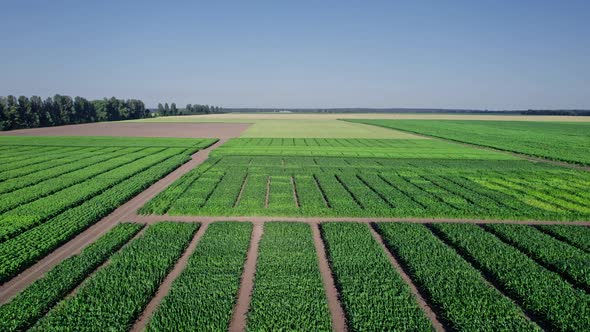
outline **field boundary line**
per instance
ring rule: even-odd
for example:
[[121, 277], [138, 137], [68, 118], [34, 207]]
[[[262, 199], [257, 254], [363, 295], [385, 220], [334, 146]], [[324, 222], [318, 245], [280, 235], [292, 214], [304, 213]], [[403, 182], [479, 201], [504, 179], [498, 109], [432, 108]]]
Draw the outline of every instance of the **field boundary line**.
[[254, 282], [259, 249], [259, 244], [264, 231], [262, 223], [254, 223], [249, 247], [240, 282], [239, 290], [228, 330], [231, 332], [240, 332], [245, 331], [247, 322], [247, 315], [250, 305], [252, 294], [254, 287]]
[[169, 293], [175, 280], [180, 276], [187, 266], [188, 262], [206, 231], [210, 223], [201, 223], [199, 228], [193, 237], [191, 241], [181, 256], [159, 286], [154, 296], [147, 305], [139, 316], [130, 330], [130, 331], [135, 332], [143, 331], [147, 326], [151, 318], [158, 308], [162, 301]]
[[319, 269], [321, 275], [327, 301], [331, 315], [332, 327], [335, 332], [348, 331], [345, 314], [340, 301], [340, 297], [336, 287], [331, 268], [328, 260], [324, 243], [319, 227], [319, 223], [315, 223], [310, 225], [312, 229], [314, 243], [318, 261]]
[[208, 147], [198, 151], [192, 155], [190, 160], [177, 168], [160, 179], [143, 191], [118, 207], [109, 214], [66, 242], [14, 277], [0, 286], [0, 301], [6, 297], [11, 296], [21, 291], [33, 282], [40, 278], [63, 260], [79, 253], [87, 246], [95, 241], [115, 226], [118, 222], [135, 221], [137, 214], [137, 210], [183, 175], [204, 162], [208, 157], [210, 152], [227, 141], [227, 139], [221, 139]]
[[241, 222], [269, 222], [273, 221], [294, 222], [320, 223], [325, 222], [353, 222], [362, 223], [401, 222], [427, 224], [436, 223], [457, 223], [488, 224], [500, 223], [511, 224], [538, 225], [561, 225], [584, 226], [590, 226], [590, 221], [556, 221], [528, 220], [468, 219], [434, 218], [400, 218], [356, 217], [296, 217], [274, 216], [214, 216], [160, 215], [136, 215], [125, 218], [125, 221], [136, 222], [150, 224], [161, 221], [198, 222], [232, 221]]
[[409, 286], [410, 290], [418, 305], [425, 315], [430, 321], [436, 332], [437, 331], [448, 331], [439, 320], [438, 316], [425, 299], [409, 275], [401, 265], [398, 260], [388, 248], [380, 234], [373, 228], [373, 223], [368, 223], [368, 227], [374, 239], [379, 245], [387, 257], [392, 266], [401, 277], [404, 282]]

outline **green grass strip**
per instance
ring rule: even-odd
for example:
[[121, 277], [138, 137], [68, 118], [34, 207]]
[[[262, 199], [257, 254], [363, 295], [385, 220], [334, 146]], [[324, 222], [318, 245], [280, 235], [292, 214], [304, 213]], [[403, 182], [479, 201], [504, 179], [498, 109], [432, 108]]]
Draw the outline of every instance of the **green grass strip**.
[[121, 251], [113, 256], [107, 266], [100, 270], [85, 282], [75, 295], [61, 302], [44, 317], [33, 327], [31, 331], [127, 331], [146, 306], [156, 292], [159, 286], [187, 246], [199, 226], [199, 224], [162, 222], [149, 227], [143, 236], [132, 242]]
[[173, 283], [169, 294], [165, 297], [149, 323], [147, 331], [225, 331], [229, 326], [233, 311], [250, 240], [252, 229], [252, 223], [218, 222], [210, 225], [190, 258], [184, 271]]
[[381, 246], [375, 241], [366, 224], [352, 223], [322, 223], [321, 229], [332, 270], [335, 280], [347, 318], [349, 329], [353, 331], [432, 331], [431, 324], [418, 305], [408, 286], [390, 263]]
[[117, 226], [86, 248], [78, 255], [73, 256], [65, 260], [46, 273], [44, 277], [36, 281], [16, 296], [8, 303], [0, 306], [0, 331], [21, 331], [31, 326], [53, 306], [62, 299], [76, 287], [93, 271], [110, 257], [112, 253], [118, 250], [142, 228], [141, 224], [123, 223]]
[[271, 222], [265, 223], [263, 236], [260, 245], [253, 294], [251, 301], [247, 327], [247, 331], [331, 331], [331, 318], [326, 300], [310, 226], [304, 223]]

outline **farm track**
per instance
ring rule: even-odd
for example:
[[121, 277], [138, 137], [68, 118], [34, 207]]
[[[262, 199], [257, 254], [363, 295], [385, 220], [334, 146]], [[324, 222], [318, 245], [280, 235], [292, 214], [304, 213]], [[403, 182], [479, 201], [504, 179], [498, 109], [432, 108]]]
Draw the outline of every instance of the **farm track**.
[[180, 275], [187, 265], [190, 258], [195, 250], [203, 235], [206, 231], [210, 223], [202, 223], [196, 233], [193, 237], [189, 245], [176, 263], [173, 268], [160, 285], [156, 293], [145, 308], [133, 326], [130, 331], [135, 332], [143, 331], [147, 326], [152, 316], [164, 298], [170, 291], [173, 283]]
[[40, 278], [63, 260], [79, 253], [88, 245], [92, 243], [107, 232], [119, 222], [124, 221], [135, 221], [137, 210], [180, 177], [207, 160], [210, 151], [224, 143], [228, 139], [221, 139], [212, 145], [193, 154], [191, 160], [179, 167], [115, 210], [105, 217], [88, 228], [84, 231], [37, 262], [7, 282], [0, 286], [0, 303], [4, 303], [34, 281]]
[[247, 320], [247, 315], [250, 305], [254, 284], [259, 244], [263, 234], [263, 224], [254, 222], [249, 248], [244, 266], [237, 298], [229, 328], [229, 332], [245, 331]]

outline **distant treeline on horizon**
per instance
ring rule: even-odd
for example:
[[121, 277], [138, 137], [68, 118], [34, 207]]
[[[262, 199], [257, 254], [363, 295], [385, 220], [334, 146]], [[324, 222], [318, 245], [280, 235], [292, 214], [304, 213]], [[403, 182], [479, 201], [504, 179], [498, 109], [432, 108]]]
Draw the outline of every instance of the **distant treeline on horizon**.
[[451, 114], [455, 113], [460, 114], [502, 114], [525, 115], [559, 115], [582, 116], [590, 116], [590, 110], [535, 110], [531, 109], [527, 110], [487, 110], [465, 109], [436, 109], [414, 108], [279, 108], [223, 108], [224, 112], [229, 113], [255, 113], [260, 112], [269, 113], [401, 113], [432, 113]]
[[118, 99], [114, 97], [97, 100], [88, 100], [82, 97], [73, 97], [56, 94], [55, 96], [44, 99], [38, 96], [27, 97], [23, 96], [16, 97], [11, 95], [4, 97], [0, 97], [0, 130], [6, 130], [43, 127], [87, 123], [103, 121], [114, 121], [144, 118], [151, 116], [143, 101], [135, 99]]

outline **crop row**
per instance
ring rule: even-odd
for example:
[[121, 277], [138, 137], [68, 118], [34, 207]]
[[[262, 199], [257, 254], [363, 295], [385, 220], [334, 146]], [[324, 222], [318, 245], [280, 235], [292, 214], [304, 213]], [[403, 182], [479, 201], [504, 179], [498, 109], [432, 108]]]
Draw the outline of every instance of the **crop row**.
[[321, 225], [321, 229], [332, 270], [350, 330], [357, 331], [376, 331], [397, 330], [428, 331], [432, 329], [428, 320], [421, 310], [411, 292], [409, 287], [391, 265], [381, 247], [373, 238], [366, 224], [348, 223], [326, 223]]
[[290, 223], [272, 222], [265, 223], [263, 236], [260, 242], [254, 287], [248, 315], [248, 330], [255, 331], [284, 330], [311, 331], [329, 331], [331, 326], [330, 316], [320, 273], [310, 225], [302, 223]]
[[87, 280], [83, 284], [72, 297], [67, 298], [56, 306], [33, 326], [32, 331], [77, 331], [82, 330], [105, 331], [120, 331], [127, 330], [140, 314], [156, 292], [160, 284], [188, 245], [199, 224], [185, 223], [158, 223], [148, 228], [142, 237], [135, 240], [119, 252], [113, 255], [106, 266], [98, 271]]
[[169, 158], [113, 186], [102, 193], [87, 200], [80, 205], [69, 209], [44, 223], [2, 243], [0, 247], [0, 283], [6, 281], [56, 248], [87, 228], [126, 201], [186, 161], [189, 157], [185, 155], [178, 155]]
[[15, 297], [8, 303], [0, 307], [0, 331], [22, 331], [31, 326], [76, 287], [93, 271], [108, 259], [108, 257], [126, 243], [143, 227], [139, 224], [123, 223], [118, 225], [82, 251], [79, 255], [73, 256], [63, 261], [48, 272], [40, 279], [33, 283]]
[[534, 228], [522, 225], [495, 224], [497, 225], [486, 225], [485, 228], [493, 233], [506, 242], [521, 250], [540, 264], [563, 275], [574, 284], [590, 292], [590, 254], [583, 251], [558, 240]]
[[538, 317], [552, 329], [566, 331], [580, 331], [590, 329], [590, 299], [584, 291], [576, 288], [566, 281], [558, 274], [550, 271], [539, 265], [532, 259], [517, 249], [503, 242], [495, 236], [472, 224], [453, 224], [437, 223], [432, 225], [433, 229], [446, 241], [459, 250], [461, 254], [491, 279], [503, 290], [519, 303], [524, 309]]
[[0, 139], [0, 146], [10, 146], [11, 149], [16, 148], [42, 147], [44, 149], [50, 149], [54, 147], [152, 147], [175, 148], [201, 149], [211, 145], [217, 141], [217, 139], [203, 138], [194, 138], [132, 137], [89, 136], [79, 136], [74, 139], [71, 137], [60, 137], [44, 136], [42, 140], [34, 136], [18, 136], [11, 137], [5, 136]]
[[83, 168], [76, 171], [52, 178], [49, 178], [45, 180], [18, 190], [0, 195], [0, 212], [5, 212], [18, 206], [51, 194], [63, 189], [87, 180], [95, 176], [108, 171], [119, 166], [124, 165], [155, 152], [153, 151], [124, 151], [111, 154], [102, 154], [106, 158], [102, 160], [97, 160], [93, 158], [93, 163], [87, 165]]
[[590, 228], [586, 227], [569, 227], [566, 225], [543, 225], [541, 226], [537, 226], [537, 228], [571, 245], [579, 248], [585, 251], [590, 253]]
[[[212, 162], [170, 187], [147, 204], [140, 212], [179, 215], [255, 215], [296, 216], [426, 217], [561, 220], [583, 220], [590, 217], [590, 201], [550, 185], [518, 183], [508, 177], [510, 172], [498, 173], [494, 170], [479, 169], [479, 173], [463, 172], [457, 169], [422, 167], [420, 163], [410, 164], [407, 168], [393, 169], [381, 167], [352, 167], [348, 159], [339, 159], [345, 166], [301, 168], [263, 167], [256, 165], [230, 167], [222, 158]], [[565, 179], [571, 176], [570, 172], [541, 167], [532, 171], [525, 167], [520, 174], [536, 177]], [[590, 188], [590, 184], [580, 182], [581, 188]]]
[[377, 226], [389, 248], [393, 251], [407, 269], [418, 287], [424, 290], [430, 301], [441, 313], [441, 317], [447, 326], [451, 326], [455, 329], [465, 331], [472, 330], [489, 331], [510, 330], [514, 331], [539, 330], [539, 328], [526, 319], [522, 311], [513, 302], [487, 283], [478, 271], [451, 249], [433, 235], [425, 226], [420, 224], [394, 223], [388, 224], [384, 223]]
[[60, 166], [74, 158], [77, 154], [91, 152], [97, 150], [97, 148], [63, 148], [58, 150], [60, 152], [37, 156], [32, 156], [19, 162], [2, 165], [3, 166], [0, 170], [0, 181], [4, 181], [11, 178], [22, 176], [53, 167]]
[[218, 222], [210, 225], [189, 260], [185, 269], [173, 283], [169, 293], [163, 300], [149, 322], [147, 331], [218, 331], [227, 330], [233, 312], [247, 250], [249, 245], [252, 228], [252, 223], [238, 223]]
[[[167, 159], [178, 155], [183, 150], [177, 149], [169, 149], [159, 152], [160, 148], [154, 148], [155, 151], [146, 151], [138, 155], [127, 157], [113, 162], [115, 167], [107, 172], [101, 173], [83, 182], [73, 185], [46, 197], [21, 205], [14, 209], [3, 213], [0, 217], [0, 240], [6, 240], [23, 232], [66, 210], [82, 203], [113, 186]], [[101, 172], [99, 167], [96, 172]]]
[[3, 194], [20, 189], [25, 187], [34, 185], [40, 182], [71, 173], [83, 168], [108, 159], [132, 152], [137, 151], [142, 148], [105, 148], [90, 152], [88, 154], [80, 156], [80, 158], [75, 158], [70, 162], [57, 166], [49, 168], [23, 176], [9, 179], [0, 183], [0, 194]]

